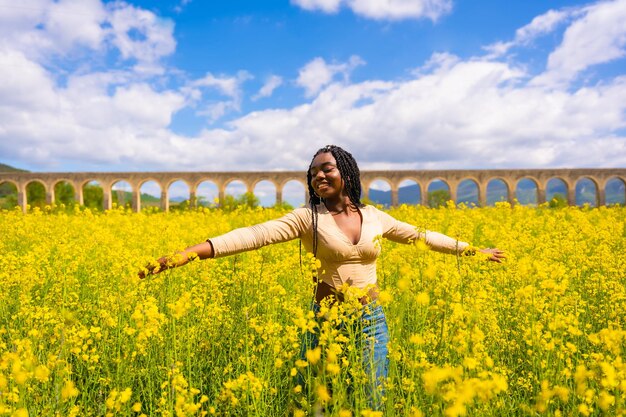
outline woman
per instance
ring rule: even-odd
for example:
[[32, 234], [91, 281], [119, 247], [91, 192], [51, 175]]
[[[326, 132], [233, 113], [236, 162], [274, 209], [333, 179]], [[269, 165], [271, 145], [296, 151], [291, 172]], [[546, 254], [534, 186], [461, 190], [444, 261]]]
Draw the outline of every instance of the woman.
[[[188, 248], [172, 257], [163, 257], [158, 260], [158, 266], [151, 266], [139, 273], [140, 277], [183, 265], [196, 255], [201, 259], [225, 256], [262, 247], [266, 245], [300, 238], [305, 248], [319, 260], [321, 265], [316, 278], [314, 311], [319, 312], [319, 306], [324, 302], [344, 301], [344, 292], [340, 289], [348, 287], [363, 289], [362, 294], [358, 300], [363, 306], [361, 331], [363, 335], [363, 367], [369, 378], [368, 394], [372, 408], [378, 409], [382, 407], [382, 383], [387, 375], [387, 349], [388, 331], [382, 307], [376, 303], [378, 292], [376, 270], [376, 259], [381, 250], [376, 238], [381, 236], [397, 242], [408, 243], [423, 240], [432, 250], [459, 255], [472, 255], [477, 251], [468, 244], [435, 232], [420, 232], [415, 227], [397, 220], [372, 206], [362, 204], [360, 200], [361, 191], [360, 172], [352, 155], [338, 146], [329, 145], [316, 152], [307, 172], [307, 181], [310, 199], [308, 207], [298, 208], [281, 218], [250, 227], [238, 229]], [[491, 261], [500, 262], [505, 258], [504, 253], [497, 249], [481, 249]], [[303, 353], [317, 346], [318, 341], [315, 335], [307, 334], [303, 346]]]

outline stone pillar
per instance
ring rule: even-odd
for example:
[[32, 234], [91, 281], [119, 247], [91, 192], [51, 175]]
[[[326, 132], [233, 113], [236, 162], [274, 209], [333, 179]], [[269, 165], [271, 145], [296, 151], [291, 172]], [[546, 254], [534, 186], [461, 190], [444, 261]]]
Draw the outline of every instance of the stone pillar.
[[189, 198], [189, 207], [195, 209], [197, 206], [197, 202], [196, 191], [194, 190], [195, 191], [190, 191]]
[[537, 190], [537, 203], [538, 205], [542, 204], [546, 202], [546, 192], [545, 187], [539, 187], [538, 185]]
[[504, 179], [504, 182], [507, 188], [507, 200], [511, 206], [513, 206], [515, 197], [515, 192], [516, 190], [515, 185], [515, 181], [507, 178], [508, 179]]
[[398, 188], [393, 186], [392, 185], [391, 192], [391, 206], [393, 207], [397, 207], [399, 204]]
[[53, 205], [55, 201], [55, 195], [54, 186], [49, 184], [45, 185], [46, 191], [46, 204], [51, 205]]
[[26, 213], [27, 209], [27, 194], [26, 190], [18, 186], [18, 204], [21, 208], [23, 213]]
[[457, 201], [457, 194], [459, 183], [460, 182], [454, 182], [450, 181], [448, 184], [450, 196], [450, 200], [452, 200], [456, 205]]
[[80, 206], [84, 206], [84, 192], [83, 187], [79, 186], [76, 190], [75, 193], [77, 193], [77, 201]]
[[225, 197], [225, 189], [222, 185], [218, 185], [219, 189], [218, 194], [218, 198], [219, 202], [218, 204], [220, 208], [222, 208], [224, 207]]
[[576, 193], [575, 185], [571, 186], [570, 184], [566, 184], [567, 186], [567, 199], [568, 205], [573, 206], [576, 204], [576, 197], [575, 193]]
[[275, 205], [278, 206], [282, 205], [282, 191], [277, 185], [276, 190], [276, 198]]
[[606, 193], [605, 188], [600, 188], [600, 186], [597, 186], [596, 196], [597, 200], [598, 207], [601, 206], [605, 206], [606, 204]]
[[132, 195], [131, 200], [131, 205], [133, 212], [140, 212], [141, 210], [140, 192], [138, 188], [137, 187], [133, 187]]
[[427, 186], [423, 186], [425, 185], [421, 183], [418, 183], [420, 189], [421, 205], [427, 207], [428, 207], [428, 190]]
[[111, 187], [110, 185], [104, 186], [105, 185], [102, 186], [103, 192], [103, 210], [111, 210], [112, 208], [112, 196]]
[[487, 205], [487, 184], [483, 182], [478, 183], [478, 203], [479, 207], [486, 207]]
[[169, 210], [169, 201], [168, 194], [167, 190], [166, 190], [162, 188], [162, 190], [160, 200], [160, 207], [164, 212], [168, 212]]

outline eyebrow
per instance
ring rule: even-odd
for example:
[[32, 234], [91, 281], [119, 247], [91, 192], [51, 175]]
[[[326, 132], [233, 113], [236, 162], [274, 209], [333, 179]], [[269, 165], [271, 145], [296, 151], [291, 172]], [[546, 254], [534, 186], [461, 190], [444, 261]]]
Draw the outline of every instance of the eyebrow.
[[337, 165], [329, 161], [326, 162], [324, 162], [318, 165], [311, 166], [310, 169], [310, 173], [311, 171], [312, 173], [313, 169], [317, 168], [319, 169], [324, 167], [328, 165], [335, 166]]

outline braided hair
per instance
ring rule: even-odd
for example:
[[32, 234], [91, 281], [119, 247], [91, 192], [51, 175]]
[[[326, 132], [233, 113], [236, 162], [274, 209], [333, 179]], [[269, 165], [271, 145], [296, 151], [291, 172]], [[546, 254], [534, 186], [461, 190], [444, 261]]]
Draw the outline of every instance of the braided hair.
[[314, 155], [307, 171], [307, 181], [309, 196], [309, 204], [311, 208], [312, 214], [313, 242], [313, 255], [317, 257], [317, 236], [318, 216], [317, 205], [321, 204], [323, 201], [315, 192], [311, 184], [312, 180], [311, 168], [313, 161], [319, 154], [326, 153], [331, 153], [337, 163], [337, 168], [344, 182], [344, 188], [348, 196], [351, 203], [356, 207], [360, 208], [364, 207], [360, 200], [362, 190], [360, 178], [360, 171], [355, 159], [350, 153], [338, 146], [332, 145], [327, 145], [317, 151]]

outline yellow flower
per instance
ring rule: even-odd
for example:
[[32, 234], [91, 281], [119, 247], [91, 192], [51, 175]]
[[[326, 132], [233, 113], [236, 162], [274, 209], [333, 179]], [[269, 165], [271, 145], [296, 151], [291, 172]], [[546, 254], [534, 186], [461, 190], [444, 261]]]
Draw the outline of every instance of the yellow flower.
[[61, 395], [62, 399], [66, 400], [70, 398], [78, 396], [79, 392], [79, 391], [75, 386], [72, 380], [67, 380], [64, 385], [61, 391]]
[[387, 306], [392, 302], [393, 298], [392, 294], [388, 291], [387, 290], [383, 290], [379, 292], [378, 297], [378, 302], [383, 306]]
[[320, 360], [321, 356], [321, 349], [319, 346], [314, 349], [310, 350], [307, 350], [306, 355], [307, 360], [310, 364], [314, 365]]
[[119, 402], [123, 404], [124, 403], [128, 402], [132, 395], [132, 391], [131, 388], [126, 388], [125, 390], [121, 392], [119, 398]]
[[17, 409], [12, 415], [12, 417], [28, 417], [29, 415], [29, 413], [27, 409], [25, 408], [19, 408], [21, 409]]
[[336, 375], [340, 373], [341, 369], [341, 367], [336, 363], [330, 363], [330, 362], [326, 364], [326, 369], [328, 373], [332, 375]]
[[49, 380], [50, 370], [44, 365], [40, 365], [35, 368], [34, 374], [36, 379], [41, 382], [46, 382]]
[[318, 385], [316, 389], [317, 398], [318, 398], [321, 403], [326, 403], [331, 400], [331, 397], [329, 392], [325, 385]]
[[609, 408], [615, 404], [615, 397], [607, 392], [607, 391], [602, 390], [598, 396], [598, 406], [601, 410], [605, 412], [609, 410]]
[[430, 302], [430, 297], [428, 293], [424, 292], [420, 292], [415, 298], [416, 302], [420, 305], [423, 306], [427, 306]]

